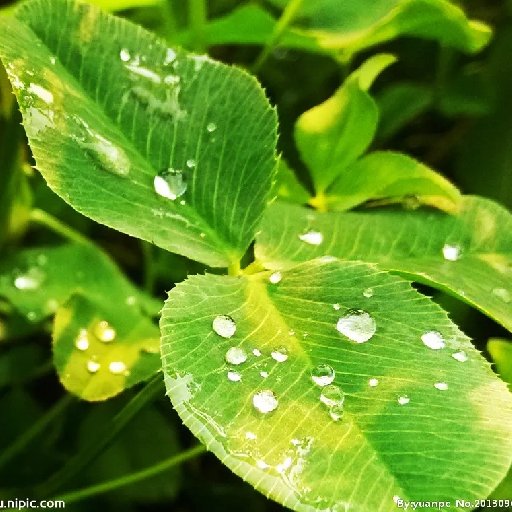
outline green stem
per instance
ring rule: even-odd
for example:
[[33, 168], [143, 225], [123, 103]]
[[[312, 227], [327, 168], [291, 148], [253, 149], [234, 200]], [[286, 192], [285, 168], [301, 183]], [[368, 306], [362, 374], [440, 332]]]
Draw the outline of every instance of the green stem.
[[154, 465], [133, 473], [125, 475], [119, 478], [67, 493], [55, 498], [57, 500], [62, 500], [67, 504], [75, 502], [129, 485], [149, 478], [165, 471], [205, 452], [205, 447], [202, 445], [198, 445], [177, 455], [171, 457]]
[[259, 72], [261, 68], [269, 56], [281, 39], [285, 31], [292, 22], [300, 9], [304, 0], [290, 0], [286, 6], [274, 29], [273, 33], [265, 45], [253, 66], [252, 71], [255, 73]]
[[102, 452], [111, 442], [126, 426], [130, 421], [145, 405], [153, 400], [158, 394], [162, 393], [162, 386], [161, 375], [159, 374], [142, 389], [138, 394], [134, 396], [114, 418], [111, 422], [102, 429], [100, 435], [94, 437], [89, 439], [83, 449], [74, 456], [61, 468], [45, 482], [39, 485], [35, 490], [35, 495], [48, 496], [54, 494], [66, 483], [74, 477]]
[[91, 243], [87, 238], [77, 231], [73, 229], [48, 213], [38, 208], [31, 210], [30, 216], [30, 220], [46, 227], [65, 238], [71, 241], [83, 244], [90, 245]]
[[193, 34], [194, 44], [194, 49], [198, 52], [204, 52], [206, 47], [205, 38], [205, 28], [207, 21], [207, 9], [206, 0], [189, 0], [189, 22], [190, 28]]
[[58, 401], [58, 402], [27, 430], [24, 432], [0, 454], [0, 467], [4, 466], [27, 447], [30, 443], [44, 431], [46, 427], [68, 407], [72, 402], [74, 398], [72, 395], [67, 394]]

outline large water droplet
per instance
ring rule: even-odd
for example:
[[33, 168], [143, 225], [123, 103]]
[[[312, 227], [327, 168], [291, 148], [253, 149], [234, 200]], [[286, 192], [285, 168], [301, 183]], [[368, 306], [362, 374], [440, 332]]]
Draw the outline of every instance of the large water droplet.
[[444, 382], [436, 382], [435, 384], [434, 382], [434, 387], [439, 390], [444, 391], [448, 389], [448, 384]]
[[331, 384], [334, 380], [335, 376], [335, 371], [330, 365], [326, 364], [320, 364], [311, 370], [311, 378], [314, 383], [319, 386], [324, 387]]
[[242, 377], [241, 378], [241, 374], [235, 371], [228, 371], [227, 376], [228, 380], [232, 382], [240, 382]]
[[450, 261], [456, 261], [460, 258], [461, 252], [461, 248], [459, 245], [455, 244], [445, 244], [442, 249], [443, 256], [445, 260]]
[[95, 326], [93, 331], [96, 337], [102, 342], [107, 343], [114, 341], [116, 337], [116, 332], [114, 328], [106, 321], [99, 321]]
[[88, 361], [86, 365], [87, 371], [94, 374], [95, 373], [99, 370], [101, 365], [96, 361], [91, 359], [91, 360]]
[[332, 384], [323, 388], [320, 397], [320, 401], [326, 405], [327, 407], [342, 406], [345, 399], [345, 395], [339, 386], [333, 385]]
[[504, 288], [494, 288], [492, 291], [493, 295], [495, 296], [504, 302], [508, 304], [512, 301], [512, 295], [510, 291]]
[[247, 354], [243, 348], [239, 347], [232, 347], [227, 350], [225, 356], [225, 360], [230, 364], [239, 365], [247, 361]]
[[360, 309], [349, 309], [347, 314], [339, 319], [336, 325], [336, 330], [351, 340], [357, 343], [362, 343], [366, 342], [372, 338], [377, 329], [375, 319], [367, 312]]
[[452, 354], [452, 357], [459, 362], [465, 362], [468, 360], [468, 356], [467, 355], [464, 351], [460, 350], [461, 351], [457, 351]]
[[161, 172], [154, 178], [154, 188], [157, 194], [168, 199], [173, 200], [183, 195], [187, 189], [187, 183], [182, 171], [173, 169], [168, 169]]
[[310, 245], [318, 246], [318, 245], [322, 244], [323, 240], [323, 234], [320, 232], [312, 230], [310, 230], [300, 235], [299, 234], [299, 239], [304, 242]]
[[399, 405], [406, 405], [410, 402], [410, 398], [406, 395], [403, 395], [398, 397], [398, 401], [397, 399]]
[[126, 373], [127, 368], [125, 363], [121, 361], [114, 361], [109, 364], [109, 371], [113, 374], [117, 375]]
[[274, 284], [278, 284], [282, 279], [282, 275], [281, 272], [278, 271], [273, 273], [269, 276], [269, 279], [270, 283]]
[[80, 329], [79, 333], [76, 339], [75, 340], [75, 347], [79, 350], [84, 351], [88, 349], [89, 347], [89, 342], [88, 333], [87, 329]]
[[271, 352], [271, 357], [276, 361], [280, 363], [285, 362], [288, 358], [288, 352], [286, 348], [284, 347], [279, 347]]
[[259, 412], [265, 414], [269, 413], [275, 410], [278, 406], [278, 401], [273, 391], [268, 389], [262, 390], [254, 394], [252, 400], [254, 408]]
[[424, 344], [430, 349], [437, 350], [441, 349], [445, 347], [445, 342], [443, 336], [437, 331], [429, 331], [421, 335], [421, 339]]
[[219, 315], [214, 318], [212, 323], [212, 327], [215, 333], [224, 338], [231, 338], [235, 334], [236, 330], [236, 324], [234, 320], [230, 316], [226, 315]]
[[17, 289], [22, 291], [38, 289], [45, 279], [46, 275], [42, 270], [36, 267], [33, 267], [23, 274], [17, 275], [14, 279], [14, 285]]

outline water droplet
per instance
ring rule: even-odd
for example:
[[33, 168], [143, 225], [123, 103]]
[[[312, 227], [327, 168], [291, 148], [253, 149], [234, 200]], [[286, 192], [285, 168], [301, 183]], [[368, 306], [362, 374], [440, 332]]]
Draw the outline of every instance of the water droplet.
[[371, 387], [375, 387], [379, 384], [379, 380], [376, 378], [371, 378], [370, 380], [369, 378], [368, 385]]
[[495, 296], [504, 302], [508, 304], [512, 301], [512, 295], [509, 290], [508, 290], [504, 288], [496, 288], [492, 290], [493, 295]]
[[96, 337], [102, 342], [107, 343], [114, 341], [116, 336], [116, 332], [114, 328], [106, 321], [99, 321], [95, 326], [93, 331]]
[[262, 390], [254, 394], [252, 400], [254, 408], [259, 412], [265, 414], [269, 413], [275, 410], [278, 406], [278, 401], [272, 390], [266, 389], [267, 390]]
[[201, 232], [199, 236], [201, 237], [199, 238], [205, 238], [206, 236], [206, 234], [202, 232]]
[[342, 406], [345, 399], [345, 395], [339, 386], [333, 385], [332, 384], [323, 388], [320, 397], [320, 401], [326, 405], [327, 407]]
[[210, 122], [209, 124], [208, 122], [206, 129], [209, 133], [213, 133], [217, 128], [216, 124], [212, 122]]
[[362, 343], [366, 342], [372, 338], [377, 329], [375, 319], [367, 312], [360, 309], [349, 309], [347, 314], [339, 319], [336, 325], [336, 330], [351, 340], [357, 343]]
[[366, 298], [372, 298], [374, 294], [374, 292], [373, 288], [366, 288], [363, 292], [363, 296]]
[[269, 279], [270, 283], [274, 284], [278, 284], [282, 279], [282, 275], [281, 272], [278, 271], [273, 273], [269, 276]]
[[318, 364], [315, 368], [311, 370], [311, 378], [314, 383], [319, 386], [323, 387], [329, 385], [334, 381], [335, 375], [335, 371], [330, 365], [326, 364]]
[[186, 166], [191, 169], [195, 168], [197, 164], [195, 159], [188, 159], [186, 162]]
[[422, 341], [429, 349], [437, 350], [441, 349], [445, 347], [445, 342], [443, 336], [437, 331], [429, 331], [425, 333], [420, 337]]
[[87, 329], [80, 329], [79, 333], [76, 339], [75, 340], [75, 347], [79, 350], [84, 351], [88, 349], [89, 348], [89, 344], [88, 333]]
[[467, 355], [464, 351], [460, 350], [461, 351], [457, 351], [452, 354], [452, 357], [459, 362], [465, 362], [468, 360], [468, 356]]
[[337, 422], [341, 419], [342, 419], [344, 413], [344, 409], [343, 405], [335, 405], [329, 409], [329, 414], [332, 420]]
[[269, 374], [267, 371], [260, 371], [260, 376], [263, 378], [268, 378]]
[[247, 431], [245, 434], [246, 439], [251, 440], [255, 440], [257, 439], [257, 435], [254, 433], [250, 431]]
[[336, 303], [332, 305], [332, 308], [335, 310], [340, 310], [341, 308], [340, 304], [338, 303]]
[[448, 389], [448, 384], [444, 382], [436, 382], [435, 384], [434, 382], [434, 387], [439, 390], [444, 391]]
[[30, 322], [35, 322], [37, 319], [38, 315], [33, 311], [29, 311], [26, 316]]
[[455, 244], [445, 244], [442, 249], [443, 256], [445, 260], [450, 261], [457, 261], [460, 257], [461, 253], [461, 249], [459, 245]]
[[40, 269], [36, 267], [33, 267], [23, 274], [17, 275], [14, 280], [14, 286], [19, 290], [25, 291], [26, 290], [34, 290], [39, 288], [46, 278], [46, 274]]
[[286, 348], [284, 347], [280, 347], [271, 352], [271, 357], [276, 361], [280, 363], [285, 362], [288, 358], [288, 352]]
[[241, 376], [238, 372], [234, 371], [228, 371], [227, 376], [228, 380], [232, 382], [240, 382], [241, 380]]
[[228, 363], [235, 365], [239, 365], [247, 361], [247, 354], [243, 348], [239, 347], [230, 347], [225, 354], [225, 358]]
[[57, 64], [56, 63], [56, 58], [55, 56], [51, 56], [50, 59], [50, 63], [53, 65]]
[[257, 357], [260, 357], [262, 355], [260, 350], [256, 348], [252, 350], [253, 355]]
[[296, 333], [295, 332], [292, 328], [291, 331], [290, 329], [288, 333], [289, 335], [290, 336], [295, 336]]
[[134, 296], [128, 296], [126, 299], [126, 304], [130, 306], [132, 306], [136, 304], [137, 302], [137, 298]]
[[48, 260], [48, 258], [46, 254], [42, 253], [40, 254], [38, 254], [36, 258], [36, 261], [39, 266], [44, 266], [47, 264]]
[[40, 99], [47, 104], [49, 104], [53, 103], [54, 99], [54, 97], [52, 93], [43, 87], [37, 84], [31, 83], [30, 84], [28, 90], [31, 93], [35, 95]]
[[416, 210], [421, 206], [421, 202], [417, 195], [406, 195], [402, 200], [402, 205], [405, 210], [412, 211]]
[[304, 242], [310, 245], [314, 245], [317, 246], [323, 243], [323, 234], [320, 232], [311, 230], [299, 235], [299, 239]]
[[256, 461], [256, 466], [260, 469], [264, 470], [270, 468], [270, 466], [264, 461], [260, 459]]
[[109, 371], [113, 374], [117, 375], [122, 374], [126, 372], [126, 365], [124, 362], [120, 361], [114, 361], [109, 364]]
[[410, 398], [406, 395], [403, 395], [398, 397], [398, 401], [397, 399], [399, 405], [406, 405], [410, 402]]
[[154, 188], [156, 193], [161, 196], [173, 200], [181, 196], [187, 191], [187, 182], [181, 170], [168, 169], [159, 173], [154, 179]]
[[87, 371], [90, 373], [95, 373], [99, 370], [101, 365], [96, 361], [92, 360], [89, 360], [86, 365]]
[[121, 60], [124, 62], [129, 62], [131, 58], [131, 55], [128, 49], [124, 48], [122, 48], [119, 55]]
[[215, 333], [224, 338], [231, 338], [235, 334], [236, 330], [236, 324], [234, 320], [230, 316], [226, 315], [219, 315], [214, 318], [212, 323], [212, 327]]

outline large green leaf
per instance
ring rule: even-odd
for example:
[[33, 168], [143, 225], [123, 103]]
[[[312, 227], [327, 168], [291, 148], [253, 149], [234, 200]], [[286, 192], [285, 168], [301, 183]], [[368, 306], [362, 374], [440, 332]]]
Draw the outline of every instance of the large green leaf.
[[332, 257], [309, 262], [278, 274], [261, 273], [237, 278], [211, 275], [191, 277], [171, 291], [161, 321], [163, 363], [168, 394], [185, 424], [232, 470], [267, 495], [298, 511], [352, 510], [356, 512], [395, 511], [397, 499], [453, 501], [463, 495], [469, 499], [486, 497], [507, 471], [512, 457], [512, 399], [504, 383], [493, 374], [488, 364], [438, 306], [411, 288], [410, 283], [362, 263], [341, 262]]
[[267, 212], [255, 249], [257, 258], [268, 268], [279, 269], [326, 254], [346, 259], [377, 263], [383, 268], [399, 272], [417, 281], [442, 289], [477, 308], [512, 331], [512, 217], [508, 211], [488, 200], [470, 196], [463, 199], [459, 213], [454, 216], [431, 210], [409, 212], [393, 210], [384, 210], [377, 212], [351, 212], [343, 214], [319, 214], [304, 208], [276, 203]]
[[31, 0], [20, 7], [15, 16], [1, 21], [0, 52], [19, 103], [30, 144], [38, 167], [53, 190], [80, 212], [104, 224], [212, 266], [227, 266], [238, 261], [252, 240], [269, 196], [275, 160], [276, 116], [255, 79], [239, 69], [169, 48], [154, 36], [127, 22], [105, 14], [95, 8], [69, 0]]

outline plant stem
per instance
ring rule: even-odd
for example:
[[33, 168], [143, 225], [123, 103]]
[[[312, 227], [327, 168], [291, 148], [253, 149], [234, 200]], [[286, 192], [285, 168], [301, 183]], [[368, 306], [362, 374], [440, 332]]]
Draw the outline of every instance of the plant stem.
[[77, 231], [73, 229], [48, 213], [38, 208], [31, 210], [30, 216], [30, 220], [46, 227], [65, 238], [69, 240], [77, 243], [90, 245], [91, 243], [87, 238]]
[[205, 27], [207, 20], [207, 9], [206, 0], [189, 0], [189, 24], [193, 34], [194, 48], [197, 52], [204, 52], [206, 47], [205, 38]]
[[88, 487], [69, 492], [54, 499], [62, 500], [67, 504], [75, 502], [129, 485], [154, 476], [205, 452], [205, 447], [202, 445], [198, 445], [179, 454], [175, 455], [156, 464], [139, 471], [122, 476], [122, 477]]
[[62, 486], [76, 475], [106, 448], [111, 442], [126, 426], [129, 422], [144, 406], [155, 398], [158, 394], [162, 392], [162, 387], [161, 374], [152, 379], [139, 393], [135, 395], [113, 419], [110, 423], [103, 428], [100, 435], [88, 440], [83, 449], [74, 456], [61, 468], [45, 482], [39, 485], [35, 490], [36, 495], [48, 496], [57, 492]]
[[259, 72], [261, 68], [274, 48], [279, 42], [288, 26], [292, 23], [297, 13], [302, 6], [303, 0], [290, 0], [286, 6], [281, 16], [277, 22], [272, 35], [266, 43], [252, 68], [253, 73]]
[[9, 462], [24, 449], [38, 436], [44, 431], [44, 429], [70, 405], [74, 399], [73, 395], [66, 394], [50, 409], [27, 430], [24, 432], [0, 454], [0, 467], [2, 467]]

